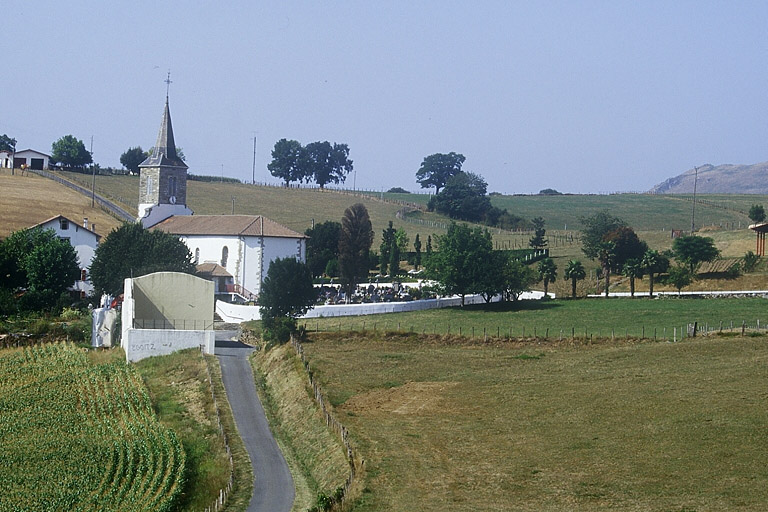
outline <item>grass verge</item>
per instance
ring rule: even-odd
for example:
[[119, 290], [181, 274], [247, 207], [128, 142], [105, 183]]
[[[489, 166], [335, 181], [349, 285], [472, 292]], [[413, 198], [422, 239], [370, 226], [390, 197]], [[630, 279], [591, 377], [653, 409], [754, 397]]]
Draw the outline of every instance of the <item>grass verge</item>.
[[321, 492], [329, 495], [345, 481], [349, 467], [345, 458], [343, 446], [335, 435], [327, 428], [308, 387], [303, 367], [290, 345], [282, 345], [265, 352], [256, 351], [251, 359], [258, 391], [274, 434], [291, 470], [296, 488], [296, 497], [292, 511], [302, 511], [314, 505], [315, 496]]

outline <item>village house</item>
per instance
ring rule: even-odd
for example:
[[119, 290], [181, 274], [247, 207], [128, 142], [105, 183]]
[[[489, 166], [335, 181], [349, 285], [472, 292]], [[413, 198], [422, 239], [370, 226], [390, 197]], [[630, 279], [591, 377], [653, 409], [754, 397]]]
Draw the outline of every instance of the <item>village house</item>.
[[93, 293], [93, 286], [89, 279], [88, 272], [101, 236], [94, 231], [95, 225], [88, 225], [88, 219], [84, 218], [81, 225], [61, 215], [58, 215], [31, 227], [46, 230], [50, 229], [54, 231], [57, 237], [70, 243], [77, 254], [81, 275], [70, 290], [77, 293], [82, 299]]
[[216, 295], [219, 299], [235, 302], [256, 300], [271, 262], [278, 258], [292, 257], [306, 262], [306, 237], [260, 215], [195, 215], [187, 205], [187, 166], [177, 155], [167, 97], [157, 142], [147, 159], [140, 164], [140, 181], [138, 219], [145, 228], [158, 230], [177, 235], [189, 248], [197, 265], [199, 274], [214, 282]]
[[27, 149], [14, 152], [5, 150], [0, 152], [0, 167], [10, 169], [13, 162], [13, 168], [18, 169], [24, 167], [35, 170], [44, 170], [49, 168], [50, 155], [31, 149]]

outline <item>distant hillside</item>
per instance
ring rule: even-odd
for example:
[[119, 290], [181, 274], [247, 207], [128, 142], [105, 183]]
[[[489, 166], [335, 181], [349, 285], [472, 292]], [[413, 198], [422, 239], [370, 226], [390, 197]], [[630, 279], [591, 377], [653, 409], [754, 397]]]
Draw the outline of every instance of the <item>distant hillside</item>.
[[[697, 193], [714, 194], [768, 194], [768, 161], [750, 165], [733, 165], [729, 164], [716, 166], [707, 164], [699, 167], [696, 188]], [[651, 193], [672, 194], [681, 194], [692, 193], [694, 188], [694, 169], [690, 169], [682, 174], [667, 180], [653, 187], [650, 191]]]

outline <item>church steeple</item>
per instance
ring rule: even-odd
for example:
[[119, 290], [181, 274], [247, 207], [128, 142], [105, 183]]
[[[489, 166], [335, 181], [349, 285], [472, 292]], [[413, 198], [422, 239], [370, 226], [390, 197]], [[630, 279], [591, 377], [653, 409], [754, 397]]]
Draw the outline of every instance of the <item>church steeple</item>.
[[143, 161], [139, 167], [156, 167], [161, 166], [182, 167], [185, 169], [189, 168], [177, 155], [169, 107], [169, 101], [167, 96], [161, 125], [156, 144], [152, 149], [148, 158]]

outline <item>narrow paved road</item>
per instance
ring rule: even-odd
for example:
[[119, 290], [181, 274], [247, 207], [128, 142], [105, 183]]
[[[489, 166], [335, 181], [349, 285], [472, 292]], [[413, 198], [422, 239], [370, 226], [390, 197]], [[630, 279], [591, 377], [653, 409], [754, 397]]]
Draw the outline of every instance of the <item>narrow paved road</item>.
[[238, 429], [252, 462], [254, 475], [253, 494], [247, 512], [289, 512], [293, 504], [295, 493], [292, 477], [284, 458], [270, 431], [263, 409], [256, 392], [248, 356], [253, 349], [232, 339], [237, 335], [237, 331], [217, 331], [215, 351], [221, 365], [223, 381]]

